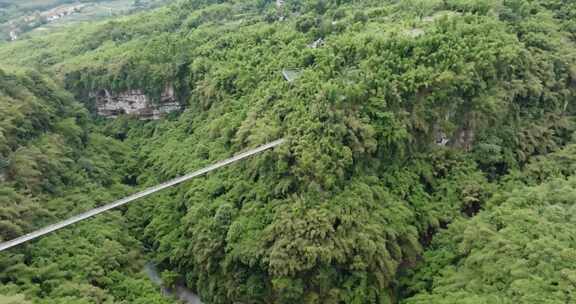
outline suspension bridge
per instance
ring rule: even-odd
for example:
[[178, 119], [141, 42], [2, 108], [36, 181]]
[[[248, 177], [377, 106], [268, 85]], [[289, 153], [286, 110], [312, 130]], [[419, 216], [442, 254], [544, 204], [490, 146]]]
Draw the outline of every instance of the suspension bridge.
[[0, 243], [0, 252], [43, 236], [76, 223], [87, 219], [112, 209], [120, 207], [138, 199], [145, 197], [162, 190], [176, 185], [239, 161], [273, 148], [284, 143], [285, 139], [279, 139], [258, 147], [236, 155], [230, 158], [220, 161], [209, 166], [185, 175], [146, 189], [111, 203], [88, 211], [77, 215], [63, 221], [53, 224], [6, 242]]

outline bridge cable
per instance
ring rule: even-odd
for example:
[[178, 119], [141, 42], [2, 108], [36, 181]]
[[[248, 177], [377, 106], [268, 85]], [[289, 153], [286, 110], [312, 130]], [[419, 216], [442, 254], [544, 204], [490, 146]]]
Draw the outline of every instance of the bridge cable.
[[78, 222], [92, 217], [104, 212], [127, 204], [140, 198], [145, 197], [159, 191], [179, 184], [212, 171], [273, 148], [285, 142], [284, 138], [265, 144], [256, 148], [236, 155], [232, 157], [218, 162], [199, 170], [146, 189], [111, 203], [88, 211], [75, 216], [68, 219], [48, 226], [6, 242], [0, 243], [0, 252], [40, 237]]

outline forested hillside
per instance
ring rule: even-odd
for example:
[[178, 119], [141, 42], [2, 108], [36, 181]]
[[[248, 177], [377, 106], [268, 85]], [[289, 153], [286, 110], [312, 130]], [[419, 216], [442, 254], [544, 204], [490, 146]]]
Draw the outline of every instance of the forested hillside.
[[[0, 145], [3, 180], [0, 201], [0, 238], [7, 239], [155, 183], [183, 174], [248, 148], [282, 137], [288, 141], [281, 147], [123, 209], [0, 255], [0, 294], [34, 303], [160, 303], [164, 300], [141, 272], [143, 261], [149, 258], [160, 266], [165, 285], [185, 284], [207, 303], [407, 303], [571, 303], [576, 301], [576, 143], [574, 119], [576, 95], [576, 3], [559, 0], [441, 0], [357, 1], [335, 0], [237, 1], [183, 0], [157, 10], [106, 22], [87, 24], [1, 46]], [[147, 122], [128, 116], [110, 120], [95, 116], [94, 92], [140, 90], [153, 97], [158, 97], [169, 84], [186, 110]]]
[[[56, 83], [40, 73], [25, 69], [21, 70], [0, 70], [0, 160], [2, 164], [0, 171], [0, 241], [11, 239], [39, 227], [107, 202], [127, 193], [129, 187], [124, 179], [131, 174], [132, 153], [126, 145], [95, 130], [87, 111]], [[138, 298], [145, 303], [163, 303], [161, 296], [153, 285], [142, 276], [136, 276], [145, 262], [139, 250], [139, 241], [124, 231], [129, 225], [119, 213], [113, 213], [41, 240], [37, 244], [0, 256], [0, 303], [23, 303], [22, 294], [32, 302], [47, 303], [110, 303], [115, 299], [135, 303]]]

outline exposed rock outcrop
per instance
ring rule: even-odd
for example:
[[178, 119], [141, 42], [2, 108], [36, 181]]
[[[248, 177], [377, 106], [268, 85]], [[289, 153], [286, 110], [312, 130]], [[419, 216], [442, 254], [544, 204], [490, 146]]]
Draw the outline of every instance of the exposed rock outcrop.
[[283, 69], [281, 72], [286, 81], [291, 82], [292, 82], [297, 79], [301, 76], [302, 72], [300, 69]]
[[174, 296], [184, 303], [189, 304], [202, 304], [200, 298], [185, 286], [181, 284], [177, 284], [172, 288], [168, 288], [163, 285], [162, 280], [155, 265], [151, 263], [146, 263], [144, 270], [145, 272], [153, 283], [160, 286], [163, 295], [168, 296]]
[[135, 89], [117, 93], [113, 93], [106, 89], [103, 89], [91, 94], [91, 97], [95, 98], [96, 102], [96, 107], [98, 115], [110, 118], [114, 118], [124, 114], [135, 116], [144, 120], [156, 120], [168, 113], [180, 110], [181, 106], [177, 100], [172, 86], [167, 86], [158, 100], [153, 100], [140, 89]]
[[324, 44], [324, 39], [322, 38], [320, 38], [316, 40], [307, 46], [310, 48], [315, 49], [323, 46]]
[[467, 127], [462, 127], [456, 131], [455, 137], [455, 141], [454, 145], [457, 147], [462, 149], [466, 151], [471, 151], [472, 149], [475, 137], [475, 133], [474, 129]]
[[9, 34], [10, 36], [10, 41], [14, 41], [18, 39], [18, 34], [16, 30], [11, 30]]

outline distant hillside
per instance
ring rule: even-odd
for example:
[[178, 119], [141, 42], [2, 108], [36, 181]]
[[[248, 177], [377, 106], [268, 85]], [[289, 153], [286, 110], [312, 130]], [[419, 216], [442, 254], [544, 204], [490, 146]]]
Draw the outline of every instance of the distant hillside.
[[0, 0], [0, 8], [2, 12], [0, 19], [0, 23], [3, 23], [15, 18], [26, 15], [31, 14], [37, 11], [43, 11], [48, 10], [55, 7], [66, 4], [78, 3], [97, 2], [102, 2], [107, 0], [21, 0], [17, 1], [9, 0]]
[[9, 41], [18, 39], [24, 34], [39, 27], [42, 31], [55, 26], [61, 26], [82, 21], [93, 21], [111, 17], [128, 14], [138, 11], [155, 7], [173, 1], [171, 0], [26, 0], [18, 1], [0, 0], [0, 41], [5, 40]]

